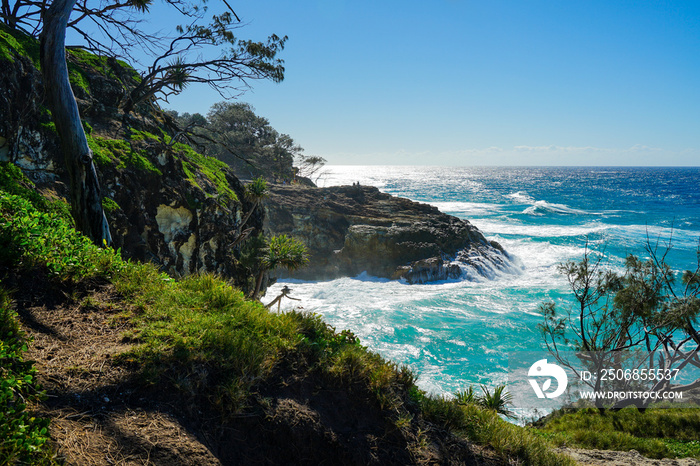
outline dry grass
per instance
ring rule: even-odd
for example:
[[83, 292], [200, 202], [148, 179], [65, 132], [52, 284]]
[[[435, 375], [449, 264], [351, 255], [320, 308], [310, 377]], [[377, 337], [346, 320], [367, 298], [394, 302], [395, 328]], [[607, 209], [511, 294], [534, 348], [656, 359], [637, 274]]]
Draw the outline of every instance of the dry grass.
[[126, 310], [123, 300], [109, 283], [83, 282], [76, 289], [70, 290], [48, 285], [49, 281], [39, 274], [14, 278], [15, 304], [25, 327], [34, 340], [26, 356], [36, 361], [40, 381], [49, 396], [44, 404], [35, 407], [38, 415], [51, 419], [50, 432], [59, 454], [69, 465], [159, 465], [164, 464], [193, 465], [220, 464], [216, 457], [169, 411], [170, 407], [136, 395], [138, 390], [133, 381], [133, 371], [113, 363], [114, 356], [130, 349], [134, 345], [124, 341], [122, 334], [131, 327], [127, 320], [121, 317]]

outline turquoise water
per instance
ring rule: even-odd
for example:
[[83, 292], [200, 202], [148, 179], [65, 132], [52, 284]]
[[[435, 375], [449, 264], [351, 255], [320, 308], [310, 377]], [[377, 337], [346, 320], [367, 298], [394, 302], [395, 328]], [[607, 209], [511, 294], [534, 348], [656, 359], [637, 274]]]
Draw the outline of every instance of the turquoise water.
[[[676, 270], [694, 268], [700, 230], [700, 168], [495, 168], [331, 166], [319, 186], [359, 183], [377, 186], [381, 191], [437, 206], [441, 211], [469, 220], [490, 239], [498, 240], [515, 259], [516, 271], [476, 282], [463, 280], [413, 286], [363, 275], [324, 282], [281, 281], [267, 295], [275, 297], [280, 286], [287, 284], [306, 310], [318, 313], [339, 330], [348, 328], [359, 336], [363, 344], [398, 363], [407, 364], [419, 374], [418, 385], [435, 394], [451, 393], [472, 383], [492, 385], [506, 382], [508, 352], [543, 350], [537, 324], [542, 320], [537, 307], [546, 300], [566, 301], [569, 296], [564, 278], [557, 271], [558, 263], [581, 258], [586, 246], [605, 249], [610, 267], [620, 267], [626, 254], [643, 255], [647, 237], [654, 241], [672, 238], [673, 248], [667, 259]], [[300, 303], [287, 301], [288, 309]]]

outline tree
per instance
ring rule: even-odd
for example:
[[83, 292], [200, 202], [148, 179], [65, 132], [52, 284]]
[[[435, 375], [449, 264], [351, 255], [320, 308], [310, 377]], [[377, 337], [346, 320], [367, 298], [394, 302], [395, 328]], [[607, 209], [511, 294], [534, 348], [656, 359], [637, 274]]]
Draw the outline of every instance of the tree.
[[286, 235], [281, 235], [270, 238], [267, 246], [263, 251], [260, 261], [261, 266], [258, 275], [255, 289], [253, 293], [253, 299], [258, 299], [265, 272], [271, 271], [279, 267], [283, 267], [290, 271], [296, 270], [305, 265], [308, 261], [307, 251], [305, 245], [299, 241]]
[[99, 183], [92, 157], [92, 153], [88, 145], [73, 92], [70, 86], [68, 71], [65, 56], [65, 31], [75, 0], [55, 0], [43, 15], [44, 27], [41, 36], [40, 58], [43, 78], [48, 100], [48, 105], [61, 142], [61, 149], [70, 180], [71, 206], [77, 229], [90, 238], [99, 245], [111, 245], [112, 241], [108, 224], [102, 208]]
[[[596, 392], [600, 392], [610, 369], [620, 370], [624, 377], [615, 377], [613, 388], [618, 391], [683, 392], [700, 386], [700, 379], [682, 384], [676, 375], [690, 365], [700, 368], [700, 335], [697, 330], [700, 311], [700, 247], [698, 251], [698, 265], [694, 271], [687, 271], [680, 275], [681, 281], [677, 282], [678, 276], [665, 261], [671, 247], [670, 242], [661, 252], [658, 241], [654, 246], [647, 239], [646, 250], [648, 257], [645, 261], [631, 255], [626, 260], [624, 273], [620, 274], [602, 268], [604, 255], [587, 250], [579, 263], [569, 261], [558, 268], [567, 278], [576, 304], [561, 311], [554, 302], [543, 303], [540, 308], [544, 320], [540, 327], [547, 348], [560, 364], [571, 369], [581, 378], [582, 367], [593, 375], [585, 383]], [[641, 399], [627, 398], [607, 404], [597, 398], [596, 406], [619, 408], [633, 404], [644, 409], [653, 399], [649, 397]], [[567, 355], [569, 351], [574, 352], [578, 362]]]
[[242, 229], [247, 222], [254, 211], [260, 204], [262, 200], [268, 197], [269, 193], [266, 182], [262, 177], [258, 177], [245, 187], [245, 193], [246, 197], [252, 204], [252, 206], [241, 221], [240, 228]]
[[258, 116], [250, 104], [238, 102], [221, 102], [213, 105], [207, 116], [208, 125], [195, 133], [195, 137], [204, 135], [208, 140], [203, 142], [207, 153], [225, 162], [240, 176], [253, 178], [261, 175], [273, 181], [291, 181], [294, 175], [293, 164], [295, 156], [303, 151], [289, 135], [277, 133], [266, 118]]
[[233, 248], [243, 241], [247, 239], [250, 234], [254, 231], [254, 227], [244, 228], [244, 227], [255, 210], [265, 198], [269, 196], [269, 192], [267, 189], [267, 183], [261, 176], [245, 186], [245, 194], [246, 198], [252, 205], [241, 220], [239, 226], [240, 232], [237, 238], [233, 242], [229, 247]]
[[318, 156], [307, 156], [300, 152], [299, 152], [295, 160], [296, 166], [296, 176], [310, 179], [312, 182], [316, 183], [323, 174], [321, 170], [327, 162], [325, 158]]
[[[153, 105], [157, 98], [166, 99], [192, 82], [207, 83], [224, 95], [240, 92], [249, 79], [271, 79], [277, 82], [282, 80], [284, 72], [283, 62], [276, 57], [287, 39], [272, 35], [266, 43], [237, 39], [232, 32], [241, 22], [231, 9], [212, 17], [207, 25], [202, 24], [207, 10], [204, 6], [207, 0], [165, 0], [166, 4], [179, 11], [189, 24], [176, 27], [177, 35], [172, 37], [144, 32], [136, 15], [146, 13], [153, 0], [130, 0], [102, 3], [96, 8], [86, 0], [55, 0], [51, 2], [27, 0], [2, 0], [1, 8], [2, 20], [11, 27], [36, 35], [40, 30], [42, 72], [50, 109], [61, 143], [61, 150], [71, 182], [70, 188], [72, 211], [77, 228], [98, 244], [111, 244], [111, 235], [101, 204], [99, 183], [73, 94], [69, 82], [65, 56], [66, 29], [70, 27], [84, 38], [88, 49], [113, 57], [130, 54], [134, 49], [145, 49], [155, 56], [153, 63], [142, 75], [140, 83], [128, 92], [124, 107], [128, 114], [142, 101]], [[79, 27], [84, 20], [90, 20], [103, 35], [91, 34]]]
[[164, 51], [155, 57], [153, 62], [142, 76], [140, 82], [130, 93], [124, 104], [124, 113], [130, 113], [138, 103], [150, 100], [157, 96], [166, 101], [170, 95], [179, 94], [189, 83], [204, 83], [216, 90], [225, 98], [232, 98], [242, 91], [241, 86], [248, 87], [247, 81], [253, 79], [269, 79], [276, 83], [284, 79], [283, 61], [275, 57], [284, 47], [287, 37], [281, 38], [274, 34], [269, 37], [266, 43], [238, 39], [232, 32], [238, 19], [232, 11], [227, 11], [219, 15], [214, 15], [210, 24], [205, 26], [196, 23], [177, 27], [178, 36], [170, 40]]

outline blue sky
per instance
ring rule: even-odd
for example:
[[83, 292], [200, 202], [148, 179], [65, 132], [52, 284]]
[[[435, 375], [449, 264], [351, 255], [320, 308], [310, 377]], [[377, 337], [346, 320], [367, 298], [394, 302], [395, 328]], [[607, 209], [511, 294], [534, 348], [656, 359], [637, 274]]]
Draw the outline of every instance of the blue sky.
[[[253, 2], [236, 2], [234, 8], [246, 25], [238, 34], [243, 38], [262, 39], [271, 33], [290, 36], [284, 51], [286, 78], [282, 84], [258, 82], [240, 100], [251, 103], [278, 131], [289, 134], [312, 155], [321, 155], [333, 164], [482, 165], [697, 165], [700, 161], [700, 1], [630, 1], [442, 0], [426, 1], [260, 0]], [[170, 102], [170, 107], [182, 112], [206, 112], [220, 97], [205, 87], [193, 87]]]

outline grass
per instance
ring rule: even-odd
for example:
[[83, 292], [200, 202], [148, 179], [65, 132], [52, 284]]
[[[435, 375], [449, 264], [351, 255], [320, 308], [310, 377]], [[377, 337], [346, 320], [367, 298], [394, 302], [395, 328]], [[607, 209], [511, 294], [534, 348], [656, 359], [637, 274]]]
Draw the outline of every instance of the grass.
[[[126, 86], [115, 71], [115, 67], [121, 67], [133, 79], [138, 82], [140, 77], [137, 71], [124, 61], [118, 60], [113, 61], [104, 56], [99, 56], [79, 48], [69, 48], [68, 53], [73, 60], [67, 61], [70, 82], [74, 86], [82, 89], [90, 95], [89, 76], [83, 67], [91, 69], [111, 79], [117, 80]], [[38, 40], [19, 31], [12, 30], [4, 24], [0, 23], [0, 60], [13, 61], [16, 56], [26, 56], [30, 58], [36, 68], [40, 70], [40, 46]]]
[[459, 400], [439, 397], [429, 397], [419, 391], [414, 391], [413, 395], [420, 404], [424, 415], [430, 421], [447, 429], [452, 430], [479, 444], [491, 446], [495, 451], [507, 457], [519, 459], [519, 464], [551, 466], [572, 466], [576, 464], [572, 459], [556, 453], [551, 450], [552, 446], [548, 439], [542, 437], [531, 429], [520, 427], [502, 420], [494, 410], [482, 408], [475, 403], [462, 404]]
[[118, 169], [122, 169], [128, 167], [133, 167], [139, 170], [151, 173], [155, 175], [162, 175], [162, 173], [148, 158], [148, 153], [146, 149], [136, 150], [133, 148], [129, 141], [121, 139], [112, 139], [86, 134], [89, 146], [93, 153], [93, 157], [97, 165], [102, 166], [113, 164]]
[[113, 67], [118, 66], [127, 71], [131, 78], [135, 80], [141, 79], [138, 73], [134, 68], [124, 61], [120, 60], [111, 60], [105, 56], [100, 56], [80, 48], [73, 47], [68, 50], [70, 54], [80, 65], [90, 68], [107, 77], [113, 79], [121, 81], [118, 76]]
[[[216, 196], [222, 201], [238, 201], [238, 196], [231, 188], [225, 174], [229, 169], [228, 165], [221, 161], [212, 157], [208, 157], [198, 153], [191, 147], [185, 144], [179, 143], [175, 143], [170, 148], [172, 152], [181, 158], [183, 170], [190, 183], [206, 192], [200, 184], [197, 177], [202, 177], [210, 183], [216, 191]], [[141, 141], [148, 140], [162, 144], [171, 144], [171, 137], [163, 133], [161, 137], [145, 131], [131, 130], [130, 141]], [[206, 195], [211, 197], [211, 193]]]
[[615, 411], [607, 410], [601, 414], [597, 409], [587, 408], [572, 412], [561, 412], [556, 414], [538, 429], [541, 435], [556, 443], [588, 448], [628, 451], [634, 449], [651, 458], [700, 457], [700, 410], [685, 408], [650, 408], [643, 412], [633, 407]]
[[[175, 393], [183, 401], [182, 406], [203, 406], [217, 414], [222, 423], [254, 406], [264, 406], [264, 399], [258, 398], [257, 389], [270, 381], [281, 368], [294, 368], [324, 380], [327, 386], [364, 394], [367, 409], [380, 410], [399, 429], [409, 429], [419, 417], [483, 445], [490, 445], [498, 452], [523, 464], [544, 465], [565, 465], [574, 463], [550, 451], [548, 441], [526, 429], [506, 423], [493, 412], [471, 404], [461, 405], [456, 401], [430, 396], [415, 387], [416, 376], [409, 370], [386, 360], [364, 347], [351, 331], [338, 332], [316, 315], [294, 312], [280, 314], [271, 312], [258, 302], [246, 300], [242, 292], [215, 275], [205, 274], [175, 280], [160, 272], [153, 265], [124, 262], [116, 251], [98, 248], [74, 230], [65, 218], [51, 209], [52, 204], [30, 194], [28, 181], [10, 167], [0, 186], [0, 242], [3, 264], [17, 270], [42, 268], [63, 283], [97, 277], [111, 282], [125, 303], [124, 317], [132, 322], [131, 330], [123, 336], [135, 344], [133, 349], [118, 356], [116, 361], [139, 373], [143, 385]], [[416, 448], [424, 448], [429, 442], [423, 438]], [[28, 434], [27, 442], [35, 438]]]
[[106, 213], [112, 213], [120, 209], [121, 208], [113, 199], [106, 197], [105, 196], [102, 200], [102, 206]]
[[271, 313], [257, 302], [246, 301], [242, 292], [211, 275], [191, 276], [176, 282], [158, 273], [151, 266], [133, 266], [126, 269], [116, 282], [117, 289], [144, 311], [133, 317], [137, 327], [130, 336], [141, 344], [134, 350], [122, 355], [119, 360], [124, 363], [136, 363], [142, 368], [145, 384], [172, 384], [185, 398], [198, 398], [203, 391], [210, 392], [212, 404], [223, 414], [232, 414], [243, 408], [251, 387], [269, 374], [283, 353], [294, 348], [300, 339], [297, 329], [298, 319], [291, 315]]

